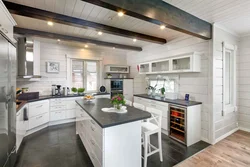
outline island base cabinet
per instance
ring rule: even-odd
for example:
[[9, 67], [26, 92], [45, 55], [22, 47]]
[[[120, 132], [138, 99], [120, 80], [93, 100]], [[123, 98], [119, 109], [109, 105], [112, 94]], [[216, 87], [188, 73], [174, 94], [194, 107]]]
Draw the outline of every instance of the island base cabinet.
[[141, 121], [137, 121], [133, 122], [105, 128], [100, 127], [84, 110], [77, 107], [76, 114], [76, 133], [78, 133], [81, 140], [85, 147], [92, 162], [95, 167], [141, 167]]

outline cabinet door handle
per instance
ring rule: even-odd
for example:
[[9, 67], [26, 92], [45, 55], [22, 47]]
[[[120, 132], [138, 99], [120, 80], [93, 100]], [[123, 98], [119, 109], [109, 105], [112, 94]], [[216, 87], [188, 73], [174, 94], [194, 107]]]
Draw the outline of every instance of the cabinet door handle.
[[91, 130], [94, 131], [96, 130], [91, 126]]
[[92, 145], [95, 146], [95, 143], [92, 139], [90, 140]]
[[43, 117], [44, 116], [40, 116], [35, 119], [39, 119]]
[[16, 116], [18, 116], [22, 113], [20, 111]]
[[89, 121], [94, 125], [95, 125], [95, 122], [92, 120]]
[[40, 108], [44, 105], [39, 105], [41, 106], [37, 106], [36, 108]]

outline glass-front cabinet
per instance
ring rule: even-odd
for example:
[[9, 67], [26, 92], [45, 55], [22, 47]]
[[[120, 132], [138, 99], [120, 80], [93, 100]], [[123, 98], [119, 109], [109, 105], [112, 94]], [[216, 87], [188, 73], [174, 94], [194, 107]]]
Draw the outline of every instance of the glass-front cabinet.
[[105, 72], [108, 73], [129, 73], [130, 70], [128, 69], [130, 69], [129, 66], [124, 66], [120, 65], [122, 66], [116, 65], [106, 65], [105, 68]]
[[151, 63], [143, 63], [145, 64], [140, 64], [139, 67], [139, 73], [141, 74], [145, 74], [150, 72], [150, 67]]
[[152, 72], [158, 73], [169, 72], [169, 60], [164, 60], [166, 61], [152, 62]]
[[175, 71], [180, 71], [191, 70], [191, 62], [190, 64], [191, 60], [191, 56], [187, 56], [189, 57], [184, 57], [176, 58], [172, 59], [172, 70]]
[[142, 74], [147, 74], [166, 73], [173, 73], [192, 72], [200, 72], [201, 68], [201, 54], [197, 52], [191, 52], [193, 53], [184, 54], [176, 56], [170, 57], [167, 59], [160, 60], [143, 63], [139, 65], [139, 73]]

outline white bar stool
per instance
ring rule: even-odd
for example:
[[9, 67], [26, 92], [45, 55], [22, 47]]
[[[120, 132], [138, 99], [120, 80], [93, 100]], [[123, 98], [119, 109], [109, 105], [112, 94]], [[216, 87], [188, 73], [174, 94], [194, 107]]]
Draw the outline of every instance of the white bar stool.
[[132, 106], [132, 101], [125, 99], [125, 104], [131, 106]]
[[[163, 161], [162, 148], [161, 128], [162, 120], [162, 111], [153, 108], [147, 107], [146, 106], [146, 111], [150, 112], [152, 116], [151, 118], [147, 119], [147, 121], [146, 122], [142, 122], [142, 135], [143, 141], [142, 139], [142, 144], [144, 148], [144, 158], [143, 156], [144, 162], [144, 167], [147, 167], [147, 158], [152, 155], [159, 152], [160, 161], [162, 162]], [[158, 135], [158, 148], [150, 143], [150, 136], [157, 133]]]
[[142, 104], [134, 102], [133, 105], [134, 107], [141, 110], [145, 110], [145, 106]]

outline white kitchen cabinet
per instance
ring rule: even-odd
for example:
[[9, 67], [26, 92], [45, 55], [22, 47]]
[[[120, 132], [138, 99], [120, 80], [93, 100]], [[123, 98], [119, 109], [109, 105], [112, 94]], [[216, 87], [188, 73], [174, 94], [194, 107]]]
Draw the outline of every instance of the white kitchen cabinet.
[[105, 65], [105, 72], [108, 73], [126, 73], [124, 74], [129, 73], [130, 69], [129, 71], [129, 66], [125, 65]]
[[24, 117], [24, 112], [27, 112], [27, 105], [24, 106], [20, 109], [19, 110], [16, 114], [16, 144], [17, 150], [18, 150], [22, 142], [24, 137], [25, 137], [27, 129], [28, 129], [28, 120], [25, 120]]
[[107, 95], [95, 95], [95, 98], [106, 98], [110, 99], [110, 94], [105, 94]]
[[77, 109], [69, 109], [71, 110], [66, 110], [65, 113], [65, 118], [68, 119], [72, 119], [76, 118], [76, 111], [75, 110]]
[[168, 118], [168, 116], [169, 104], [165, 102], [161, 102], [154, 100], [152, 100], [144, 98], [134, 96], [134, 102], [142, 104], [147, 107], [149, 107], [157, 109], [161, 111], [162, 111], [162, 128], [167, 135], [168, 133], [168, 121], [169, 123]]
[[201, 53], [197, 52], [191, 52], [193, 53], [189, 53], [176, 56], [170, 57], [169, 58], [155, 61], [152, 61], [144, 63], [139, 64], [139, 74], [150, 74], [169, 73], [176, 73], [195, 72], [200, 72], [201, 68]]
[[37, 127], [47, 123], [49, 122], [49, 100], [42, 100], [40, 101], [29, 103], [29, 113], [28, 111], [29, 119], [29, 130], [30, 130]]
[[56, 111], [51, 111], [50, 114], [50, 121], [57, 121], [66, 119], [66, 115], [65, 110], [60, 110]]
[[126, 99], [132, 101], [133, 99], [133, 79], [124, 79], [123, 82], [123, 94], [125, 98]]
[[3, 2], [4, 1], [0, 1], [0, 17], [1, 15], [0, 24], [0, 31], [4, 34], [13, 42], [15, 42], [15, 40], [13, 36], [13, 27], [17, 25], [17, 24], [11, 15], [8, 10], [5, 6]]
[[49, 112], [46, 112], [46, 113], [36, 116], [35, 116], [31, 118], [29, 118], [29, 130], [40, 126], [45, 124], [49, 122]]

